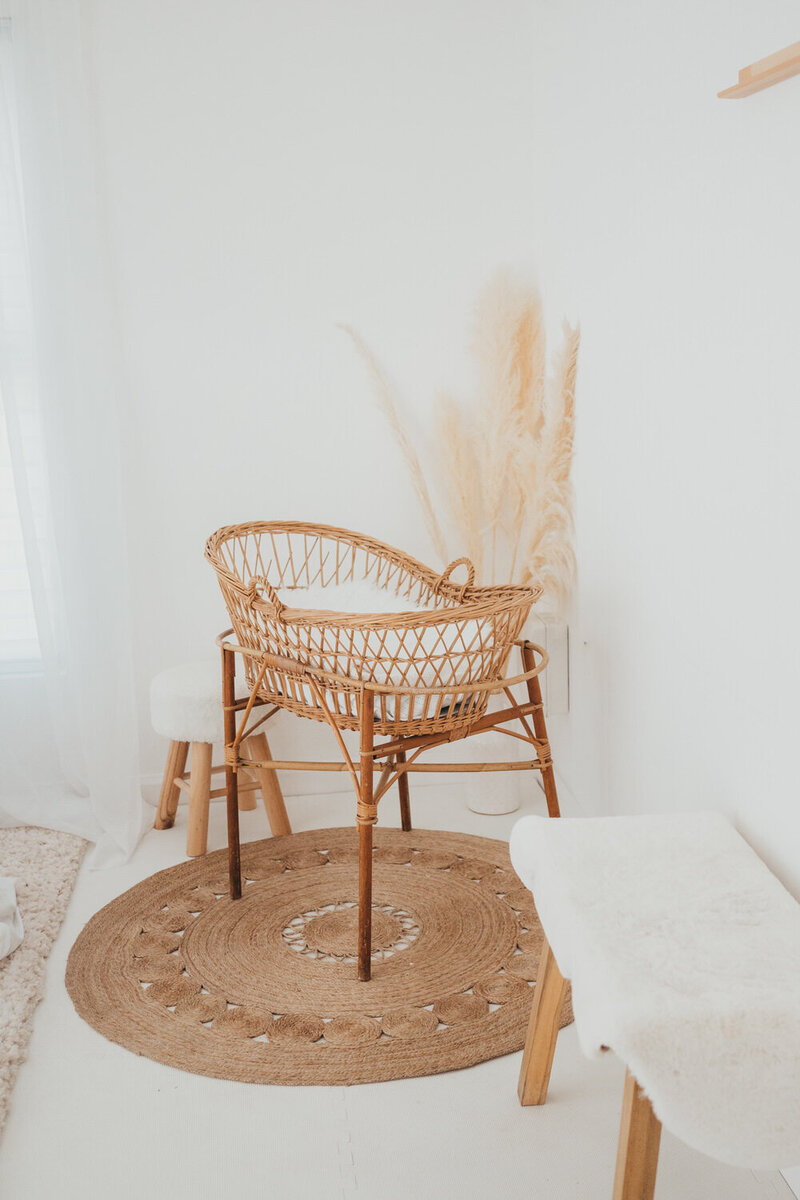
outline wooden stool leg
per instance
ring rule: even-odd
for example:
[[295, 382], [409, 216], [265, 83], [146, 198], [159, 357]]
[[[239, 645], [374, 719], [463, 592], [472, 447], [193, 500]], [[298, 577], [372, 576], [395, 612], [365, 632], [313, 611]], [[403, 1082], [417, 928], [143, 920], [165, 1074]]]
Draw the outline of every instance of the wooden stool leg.
[[[238, 788], [238, 805], [239, 811], [254, 811], [257, 807], [257, 802], [254, 788], [245, 790]], [[245, 772], [244, 777], [248, 782], [252, 782], [253, 772]], [[244, 744], [245, 753], [248, 753], [247, 747], [247, 743]]]
[[207, 743], [193, 742], [191, 750], [189, 800], [189, 814], [186, 852], [189, 858], [206, 854], [209, 813], [212, 757], [212, 746]]
[[[560, 813], [554, 770], [550, 753], [546, 724], [542, 703], [542, 697], [539, 677], [535, 676], [527, 681], [527, 689], [530, 702], [538, 706], [532, 714], [536, 738], [543, 743], [543, 748], [537, 751], [537, 757], [542, 764], [541, 775], [547, 803], [549, 817], [559, 817]], [[535, 666], [534, 652], [526, 642], [522, 647], [521, 653], [524, 671], [532, 670]]]
[[189, 746], [189, 742], [171, 741], [167, 756], [158, 806], [154, 823], [154, 829], [166, 829], [173, 827], [178, 805], [180, 790], [174, 781], [184, 773]]
[[634, 1076], [628, 1070], [626, 1076], [614, 1188], [612, 1200], [652, 1200], [654, 1194], [661, 1134], [661, 1124]]
[[534, 992], [533, 1005], [527, 1033], [518, 1085], [518, 1095], [522, 1106], [545, 1104], [559, 1027], [559, 1022], [565, 997], [567, 982], [561, 974], [549, 944], [545, 940]]
[[371, 976], [372, 865], [373, 827], [377, 812], [373, 797], [373, 772], [374, 700], [371, 692], [365, 689], [361, 697], [360, 732], [360, 782], [357, 817], [359, 836], [359, 908], [358, 931], [358, 980], [369, 981]]
[[233, 707], [235, 703], [235, 653], [227, 649], [222, 649], [222, 695], [226, 752], [226, 788], [229, 876], [230, 897], [234, 900], [241, 898], [242, 892], [238, 804], [238, 782], [237, 773], [227, 761], [228, 750], [232, 747], [236, 734], [236, 713]]
[[[282, 790], [275, 771], [268, 768], [252, 768], [259, 784], [272, 836], [282, 836], [291, 834], [292, 830], [285, 804]], [[253, 759], [270, 762], [272, 756], [266, 734], [260, 733], [248, 738], [248, 752]]]
[[[408, 774], [404, 772], [398, 777], [398, 786], [400, 803], [401, 827], [403, 831], [410, 831], [412, 828], [409, 792]], [[406, 759], [405, 752], [399, 751], [396, 757], [397, 763], [405, 763]]]

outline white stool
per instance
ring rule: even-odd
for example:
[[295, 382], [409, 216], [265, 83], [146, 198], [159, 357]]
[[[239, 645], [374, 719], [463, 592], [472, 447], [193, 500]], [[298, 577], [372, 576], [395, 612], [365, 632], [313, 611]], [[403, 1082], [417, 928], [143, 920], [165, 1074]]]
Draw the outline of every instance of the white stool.
[[[221, 692], [221, 671], [218, 658], [184, 665], [166, 670], [154, 677], [151, 686], [151, 720], [156, 732], [170, 739], [170, 743], [154, 827], [158, 829], [170, 828], [174, 823], [181, 789], [189, 794], [189, 814], [186, 852], [191, 858], [206, 853], [210, 798], [225, 795], [225, 788], [211, 790], [211, 775], [224, 770], [224, 765], [212, 766], [212, 745], [224, 743]], [[255, 791], [260, 788], [272, 835], [277, 836], [292, 833], [276, 771], [262, 768], [251, 772], [240, 772], [239, 809], [251, 810], [256, 807]], [[248, 754], [255, 759], [268, 762], [272, 757], [266, 735], [260, 732], [247, 739]], [[191, 744], [190, 771], [185, 769]]]

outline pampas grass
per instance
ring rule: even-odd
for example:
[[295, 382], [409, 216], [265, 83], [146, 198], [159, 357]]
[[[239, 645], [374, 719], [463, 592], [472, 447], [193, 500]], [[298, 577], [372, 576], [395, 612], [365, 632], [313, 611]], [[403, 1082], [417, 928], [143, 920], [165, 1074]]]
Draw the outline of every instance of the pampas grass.
[[573, 497], [570, 475], [573, 455], [575, 413], [575, 389], [580, 338], [579, 330], [564, 321], [563, 344], [558, 356], [555, 373], [547, 388], [547, 398], [541, 434], [537, 442], [544, 471], [539, 472], [530, 507], [531, 516], [523, 558], [522, 581], [534, 579], [542, 583], [556, 611], [563, 611], [574, 583], [575, 571]]
[[484, 518], [481, 500], [480, 476], [481, 464], [474, 436], [467, 420], [454, 399], [445, 393], [439, 397], [437, 416], [437, 430], [440, 446], [447, 447], [447, 451], [442, 457], [442, 468], [449, 511], [452, 522], [459, 531], [465, 553], [472, 560], [478, 580], [482, 579], [484, 550]]
[[[573, 453], [576, 373], [580, 342], [580, 331], [564, 322], [563, 341], [548, 377], [546, 336], [541, 299], [536, 291], [507, 272], [500, 272], [481, 293], [474, 314], [471, 348], [476, 368], [476, 396], [471, 404], [460, 403], [449, 394], [439, 395], [436, 410], [436, 480], [441, 481], [456, 545], [456, 557], [466, 554], [474, 561], [478, 582], [535, 581], [542, 583], [549, 608], [563, 614], [575, 579], [573, 497], [570, 476]], [[402, 425], [392, 387], [366, 343], [354, 329], [346, 327], [369, 371], [376, 396], [407, 464], [429, 534], [443, 564], [450, 557], [419, 458]]]

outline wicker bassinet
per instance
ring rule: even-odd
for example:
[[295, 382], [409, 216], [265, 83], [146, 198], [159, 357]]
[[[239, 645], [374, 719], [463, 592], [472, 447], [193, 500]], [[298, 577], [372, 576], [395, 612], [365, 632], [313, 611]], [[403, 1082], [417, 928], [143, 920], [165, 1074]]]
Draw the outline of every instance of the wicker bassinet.
[[[441, 575], [404, 553], [370, 537], [339, 528], [293, 522], [255, 522], [221, 528], [208, 539], [205, 552], [216, 571], [235, 635], [244, 654], [248, 686], [257, 689], [259, 699], [303, 716], [353, 730], [359, 727], [358, 699], [366, 682], [375, 695], [375, 733], [437, 733], [469, 726], [487, 707], [492, 682], [502, 680], [511, 649], [541, 588], [516, 585], [477, 587], [469, 559], [455, 560]], [[334, 585], [364, 579], [396, 595], [397, 613], [356, 614], [287, 607], [277, 593], [281, 590]], [[467, 583], [457, 585], [449, 576], [462, 563], [467, 568]], [[425, 611], [403, 611], [404, 602]]]

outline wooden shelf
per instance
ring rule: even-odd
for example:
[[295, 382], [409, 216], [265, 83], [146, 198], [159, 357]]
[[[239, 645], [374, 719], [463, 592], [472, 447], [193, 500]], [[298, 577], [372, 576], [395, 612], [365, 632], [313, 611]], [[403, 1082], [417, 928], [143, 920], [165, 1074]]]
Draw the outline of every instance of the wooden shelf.
[[737, 84], [718, 93], [719, 98], [742, 98], [764, 89], [800, 73], [800, 42], [797, 42], [740, 70]]

